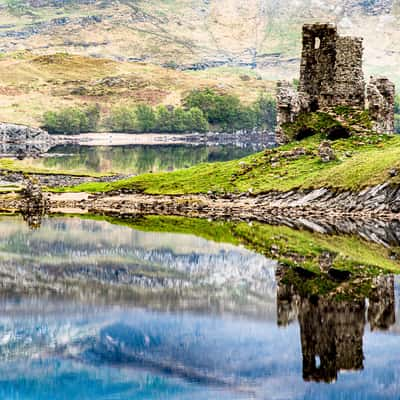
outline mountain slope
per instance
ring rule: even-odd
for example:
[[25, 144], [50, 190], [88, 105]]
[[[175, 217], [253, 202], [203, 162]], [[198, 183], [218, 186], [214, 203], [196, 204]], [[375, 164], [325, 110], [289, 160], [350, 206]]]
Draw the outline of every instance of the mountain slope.
[[244, 103], [254, 102], [261, 93], [274, 93], [274, 82], [260, 80], [256, 74], [248, 70], [220, 68], [206, 71], [179, 71], [150, 64], [122, 62], [67, 54], [35, 55], [30, 52], [21, 52], [0, 58], [0, 121], [11, 122], [40, 126], [44, 112], [71, 106], [99, 104], [103, 115], [107, 115], [111, 108], [116, 105], [128, 105], [134, 103], [180, 105], [181, 99], [187, 95], [192, 89], [209, 87], [239, 96]]
[[121, 60], [140, 61], [161, 64], [178, 65], [183, 68], [199, 68], [223, 64], [255, 66], [271, 79], [296, 76], [299, 61], [301, 25], [305, 22], [320, 20], [329, 20], [337, 23], [342, 34], [360, 35], [365, 38], [366, 73], [383, 73], [400, 83], [400, 72], [398, 66], [400, 61], [400, 0], [185, 0], [117, 0], [113, 1], [95, 0], [0, 0], [0, 50], [7, 52], [24, 49], [29, 49], [41, 53], [64, 51], [77, 54], [106, 57]]

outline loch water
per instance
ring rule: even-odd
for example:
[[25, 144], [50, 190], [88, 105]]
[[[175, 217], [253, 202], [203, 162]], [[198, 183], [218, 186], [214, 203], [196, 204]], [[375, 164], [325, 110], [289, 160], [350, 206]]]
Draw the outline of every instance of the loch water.
[[33, 166], [38, 167], [52, 168], [60, 170], [74, 170], [92, 173], [107, 173], [112, 172], [120, 174], [140, 174], [152, 172], [170, 171], [187, 168], [202, 163], [209, 163], [239, 159], [269, 147], [269, 143], [255, 142], [239, 142], [237, 143], [207, 144], [198, 143], [172, 144], [168, 143], [152, 145], [144, 144], [138, 144], [107, 146], [98, 146], [74, 144], [62, 144], [54, 146], [44, 151], [39, 151], [34, 159], [29, 153], [26, 154], [17, 148], [9, 154], [15, 156], [23, 154]]
[[371, 298], [330, 300], [295, 292], [291, 286], [280, 279], [278, 262], [240, 246], [193, 232], [171, 232], [158, 220], [157, 229], [118, 223], [97, 218], [59, 217], [45, 218], [38, 229], [30, 229], [21, 217], [2, 216], [0, 220], [0, 398], [6, 400], [118, 400], [299, 399], [400, 399], [400, 278], [391, 275], [376, 277]]

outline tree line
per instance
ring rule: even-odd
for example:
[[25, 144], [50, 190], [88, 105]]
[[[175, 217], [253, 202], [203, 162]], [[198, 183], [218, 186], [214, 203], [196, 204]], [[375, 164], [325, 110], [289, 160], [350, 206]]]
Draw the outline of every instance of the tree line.
[[84, 108], [71, 107], [56, 111], [46, 112], [43, 116], [43, 128], [52, 134], [74, 134], [99, 131], [104, 129], [113, 132], [142, 133], [150, 132], [171, 133], [205, 132], [210, 130], [227, 132], [261, 130], [274, 130], [276, 122], [276, 103], [272, 97], [262, 95], [251, 105], [244, 105], [237, 96], [220, 93], [212, 89], [192, 90], [183, 100], [182, 106], [178, 107], [161, 105], [154, 107], [144, 104], [131, 105], [114, 107], [107, 116], [102, 117], [98, 106], [91, 106]]

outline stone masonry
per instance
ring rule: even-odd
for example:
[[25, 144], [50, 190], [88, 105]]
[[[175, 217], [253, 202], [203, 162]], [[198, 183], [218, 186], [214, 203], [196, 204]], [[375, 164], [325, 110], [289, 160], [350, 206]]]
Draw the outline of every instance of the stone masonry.
[[368, 109], [374, 122], [375, 131], [392, 133], [394, 129], [394, 84], [386, 78], [372, 78], [367, 88], [367, 92], [362, 68], [363, 48], [363, 39], [355, 37], [345, 37], [339, 36], [335, 24], [317, 23], [303, 25], [303, 46], [300, 70], [300, 80], [298, 92], [289, 82], [278, 82], [277, 105], [278, 115], [276, 137], [278, 143], [284, 143], [286, 139], [283, 133], [282, 126], [287, 123], [294, 122], [300, 113], [320, 111], [327, 111], [337, 106], [346, 106], [358, 109]]
[[395, 85], [388, 79], [384, 77], [371, 77], [370, 82], [367, 87], [367, 104], [370, 115], [374, 122], [374, 128], [378, 133], [393, 132], [394, 130], [394, 114], [395, 92]]

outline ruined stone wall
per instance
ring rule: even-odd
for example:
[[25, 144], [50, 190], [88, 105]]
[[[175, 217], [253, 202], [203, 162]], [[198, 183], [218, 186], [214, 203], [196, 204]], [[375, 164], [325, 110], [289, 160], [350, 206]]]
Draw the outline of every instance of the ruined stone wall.
[[336, 56], [335, 65], [334, 88], [334, 93], [333, 98], [329, 102], [332, 106], [341, 105], [364, 109], [365, 105], [365, 83], [362, 65], [363, 49], [363, 41], [361, 38], [347, 37], [342, 37], [338, 36], [336, 43]]
[[375, 124], [374, 129], [379, 133], [393, 133], [395, 128], [394, 125], [395, 103], [395, 85], [388, 78], [380, 77], [371, 77], [370, 82], [367, 87], [367, 107], [370, 115]]
[[288, 81], [279, 81], [277, 85], [277, 121], [276, 140], [279, 144], [287, 142], [282, 128], [285, 124], [294, 122], [296, 118], [300, 113], [309, 111], [309, 98], [304, 93], [298, 92]]

